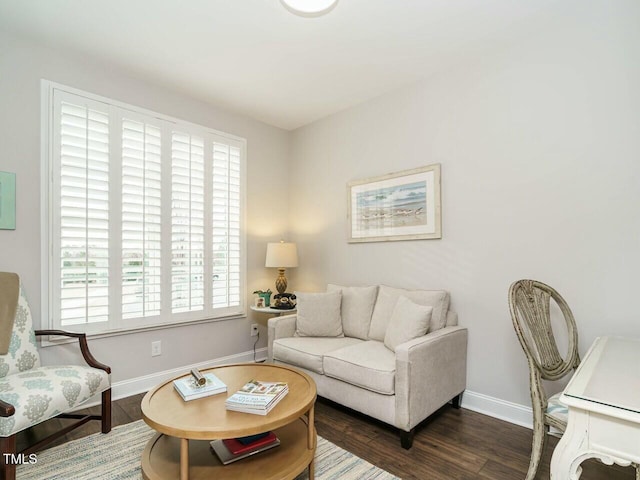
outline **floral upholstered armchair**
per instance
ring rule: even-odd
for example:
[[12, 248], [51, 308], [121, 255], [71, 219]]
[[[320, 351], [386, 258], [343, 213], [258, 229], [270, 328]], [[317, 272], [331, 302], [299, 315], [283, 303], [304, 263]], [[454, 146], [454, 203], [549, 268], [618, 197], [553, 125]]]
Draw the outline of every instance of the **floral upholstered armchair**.
[[[89, 351], [85, 335], [54, 330], [34, 331], [30, 309], [17, 275], [0, 272], [0, 288], [5, 289], [0, 296], [0, 302], [6, 303], [8, 284], [15, 282], [19, 296], [13, 309], [4, 304], [0, 304], [0, 314], [15, 310], [10, 339], [4, 338], [8, 343], [7, 353], [0, 356], [0, 449], [3, 478], [15, 478], [15, 465], [11, 464], [11, 456], [3, 455], [21, 453], [28, 454], [36, 451], [55, 439], [90, 420], [101, 420], [102, 432], [107, 434], [111, 429], [111, 400], [110, 367], [97, 362]], [[36, 335], [60, 335], [78, 338], [81, 352], [88, 365], [41, 366], [36, 340]], [[20, 452], [16, 452], [16, 433], [56, 416], [77, 419], [74, 423]], [[102, 393], [102, 404], [101, 415], [63, 414], [75, 409], [98, 393]], [[0, 326], [0, 334], [8, 337], [9, 331], [3, 332]]]

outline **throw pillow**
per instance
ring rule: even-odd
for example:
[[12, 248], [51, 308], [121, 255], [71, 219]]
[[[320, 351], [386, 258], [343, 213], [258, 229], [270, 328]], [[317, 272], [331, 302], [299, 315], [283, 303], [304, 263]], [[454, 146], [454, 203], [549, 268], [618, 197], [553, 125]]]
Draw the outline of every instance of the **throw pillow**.
[[373, 311], [369, 333], [369, 339], [383, 341], [385, 336], [390, 319], [396, 304], [400, 296], [404, 296], [416, 303], [420, 305], [433, 307], [433, 310], [430, 322], [430, 331], [435, 331], [445, 326], [449, 304], [449, 293], [443, 290], [406, 290], [382, 285], [379, 287], [377, 300]]
[[296, 336], [331, 337], [343, 337], [343, 333], [341, 315], [341, 304], [342, 294], [339, 290], [335, 292], [319, 293], [313, 293], [295, 292], [297, 300], [297, 309]]
[[397, 346], [407, 341], [424, 335], [428, 332], [430, 319], [433, 311], [433, 307], [419, 305], [413, 302], [404, 296], [400, 296], [393, 311], [384, 339], [384, 345], [391, 350], [395, 352]]
[[341, 314], [343, 331], [345, 336], [368, 340], [368, 336], [372, 314], [377, 294], [377, 286], [355, 287], [348, 287], [330, 284], [326, 287], [328, 292], [340, 291], [342, 295]]

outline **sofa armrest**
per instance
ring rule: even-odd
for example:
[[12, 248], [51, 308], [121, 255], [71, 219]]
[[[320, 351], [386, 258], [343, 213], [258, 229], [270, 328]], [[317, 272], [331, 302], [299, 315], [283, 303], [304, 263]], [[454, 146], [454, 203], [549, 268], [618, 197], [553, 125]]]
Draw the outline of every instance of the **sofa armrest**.
[[395, 385], [396, 403], [396, 426], [407, 431], [466, 389], [467, 341], [468, 333], [466, 328], [458, 326], [449, 326], [402, 344], [396, 348], [396, 381]]
[[293, 337], [295, 335], [297, 315], [292, 313], [291, 315], [281, 316], [270, 318], [268, 321], [268, 362], [273, 362], [273, 344], [274, 340], [281, 338]]

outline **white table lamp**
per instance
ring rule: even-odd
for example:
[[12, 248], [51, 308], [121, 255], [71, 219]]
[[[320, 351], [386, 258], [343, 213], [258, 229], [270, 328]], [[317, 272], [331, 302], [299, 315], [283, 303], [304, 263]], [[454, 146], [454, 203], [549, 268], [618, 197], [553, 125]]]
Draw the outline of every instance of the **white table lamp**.
[[265, 267], [274, 268], [279, 268], [279, 275], [276, 281], [276, 288], [279, 294], [285, 293], [287, 286], [287, 281], [285, 275], [285, 268], [290, 268], [297, 267], [298, 265], [297, 247], [295, 243], [281, 241], [278, 243], [268, 243], [266, 256]]

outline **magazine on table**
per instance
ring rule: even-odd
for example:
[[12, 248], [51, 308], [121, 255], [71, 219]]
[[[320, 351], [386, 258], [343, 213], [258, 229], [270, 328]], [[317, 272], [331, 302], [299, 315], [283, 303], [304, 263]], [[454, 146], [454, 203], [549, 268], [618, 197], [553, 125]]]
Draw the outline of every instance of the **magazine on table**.
[[199, 385], [196, 380], [192, 375], [186, 376], [173, 381], [175, 389], [185, 401], [188, 401], [225, 392], [227, 391], [227, 387], [217, 376], [212, 373], [204, 373], [203, 376], [206, 381], [203, 385]]
[[286, 383], [280, 382], [267, 382], [255, 380], [251, 380], [235, 393], [226, 400], [225, 405], [228, 410], [237, 411], [255, 414], [266, 415], [288, 392], [288, 387]]

